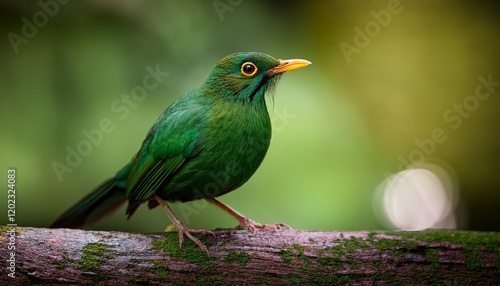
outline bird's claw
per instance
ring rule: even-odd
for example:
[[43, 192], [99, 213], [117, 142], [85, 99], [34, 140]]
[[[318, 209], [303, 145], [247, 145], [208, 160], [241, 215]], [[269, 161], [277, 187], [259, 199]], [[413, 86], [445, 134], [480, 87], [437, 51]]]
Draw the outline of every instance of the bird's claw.
[[203, 252], [208, 256], [209, 256], [209, 252], [206, 246], [198, 239], [194, 237], [191, 233], [211, 234], [211, 235], [215, 236], [215, 235], [212, 231], [201, 229], [189, 229], [185, 227], [176, 226], [179, 236], [179, 248], [182, 248], [183, 241], [184, 239], [184, 235], [187, 237], [197, 245], [200, 249]]
[[170, 208], [166, 202], [161, 198], [158, 195], [154, 194], [154, 196], [157, 201], [162, 207], [174, 225], [178, 232], [179, 238], [179, 248], [182, 248], [183, 241], [184, 239], [184, 234], [199, 247], [201, 251], [205, 253], [208, 256], [210, 256], [207, 247], [198, 239], [194, 237], [191, 233], [195, 233], [210, 234], [215, 235], [214, 233], [208, 230], [200, 229], [190, 229], [185, 226], [175, 215]]
[[259, 229], [267, 230], [267, 231], [279, 233], [279, 231], [280, 231], [286, 228], [291, 229], [292, 229], [290, 226], [284, 223], [268, 224], [262, 224], [254, 221], [247, 218], [243, 218], [245, 219], [240, 220], [239, 226], [243, 228], [247, 229], [254, 234]]

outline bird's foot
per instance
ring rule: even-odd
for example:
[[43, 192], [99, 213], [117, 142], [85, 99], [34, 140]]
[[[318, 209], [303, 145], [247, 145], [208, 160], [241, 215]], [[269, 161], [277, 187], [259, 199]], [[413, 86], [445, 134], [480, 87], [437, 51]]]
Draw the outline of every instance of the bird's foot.
[[209, 256], [209, 252], [206, 246], [198, 239], [191, 234], [194, 233], [198, 233], [206, 235], [206, 234], [210, 234], [214, 236], [216, 235], [211, 231], [203, 229], [190, 229], [185, 226], [185, 225], [181, 224], [175, 226], [178, 232], [179, 238], [179, 248], [182, 248], [182, 246], [184, 239], [184, 235], [187, 237], [199, 247], [201, 251], [205, 253], [208, 257]]
[[248, 218], [229, 206], [221, 202], [214, 198], [206, 199], [228, 213], [239, 221], [239, 226], [245, 229], [247, 229], [253, 233], [255, 233], [257, 229], [263, 229], [271, 232], [275, 232], [279, 233], [279, 231], [285, 228], [291, 229], [291, 227], [284, 223], [268, 224], [264, 224], [258, 223]]
[[199, 229], [190, 229], [185, 226], [175, 215], [166, 202], [157, 195], [155, 194], [155, 198], [164, 210], [174, 225], [178, 232], [179, 238], [179, 248], [181, 248], [184, 240], [184, 235], [196, 244], [200, 249], [203, 252], [208, 256], [210, 256], [207, 247], [198, 239], [191, 234], [192, 233], [210, 234], [215, 236], [215, 234], [209, 230]]
[[286, 228], [290, 229], [292, 228], [288, 225], [284, 223], [269, 224], [265, 224], [259, 223], [247, 218], [248, 217], [241, 217], [239, 220], [239, 226], [243, 228], [247, 229], [251, 232], [254, 233], [259, 229], [265, 230], [278, 233], [282, 230]]

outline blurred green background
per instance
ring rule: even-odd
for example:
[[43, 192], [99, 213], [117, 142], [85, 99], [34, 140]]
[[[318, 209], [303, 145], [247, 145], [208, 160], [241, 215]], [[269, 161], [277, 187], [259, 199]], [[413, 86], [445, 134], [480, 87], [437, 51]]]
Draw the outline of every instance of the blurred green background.
[[[453, 192], [452, 228], [499, 231], [500, 199], [500, 134], [498, 128], [500, 116], [500, 30], [499, 5], [492, 1], [315, 1], [107, 1], [52, 1], [0, 1], [0, 133], [2, 209], [6, 207], [7, 169], [15, 168], [17, 172], [16, 223], [23, 226], [46, 226], [67, 208], [129, 161], [136, 152], [150, 127], [165, 108], [189, 90], [201, 85], [211, 66], [227, 54], [239, 51], [261, 51], [278, 58], [303, 58], [313, 62], [312, 66], [286, 74], [281, 81], [269, 107], [274, 127], [272, 143], [265, 160], [251, 180], [238, 190], [222, 197], [223, 201], [255, 220], [268, 223], [285, 222], [298, 229], [321, 230], [366, 230], [392, 228], [380, 214], [381, 202], [373, 197], [385, 177], [405, 168], [403, 159], [421, 166], [431, 163], [446, 169], [453, 182], [448, 191]], [[160, 208], [150, 211], [144, 205], [127, 223], [123, 208], [109, 220], [92, 228], [144, 232], [161, 231], [170, 223]], [[237, 222], [214, 206], [189, 203], [183, 207], [175, 205], [178, 214], [191, 228], [231, 227]], [[105, 134], [71, 170], [58, 177], [53, 167], [54, 161], [66, 165], [67, 148], [76, 149], [86, 138], [83, 132], [96, 129], [105, 117], [112, 122], [113, 131]], [[142, 99], [127, 106], [128, 113], [115, 111], [112, 104], [125, 105], [120, 99], [142, 84], [149, 67], [169, 74]], [[480, 77], [490, 81], [490, 97], [477, 100], [476, 87], [481, 84]], [[443, 131], [446, 141], [428, 143], [436, 127]], [[419, 147], [415, 142], [428, 142], [425, 157], [418, 157]], [[0, 223], [7, 224], [7, 216], [2, 212]], [[480, 93], [488, 93], [484, 85]]]

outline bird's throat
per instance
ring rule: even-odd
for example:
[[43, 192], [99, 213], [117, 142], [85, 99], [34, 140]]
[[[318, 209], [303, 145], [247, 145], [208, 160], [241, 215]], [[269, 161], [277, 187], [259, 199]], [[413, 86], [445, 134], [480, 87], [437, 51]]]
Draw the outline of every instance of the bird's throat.
[[265, 94], [272, 94], [274, 91], [276, 84], [279, 80], [281, 76], [281, 74], [279, 74], [271, 77], [269, 76], [265, 76], [251, 93], [249, 97], [250, 101], [250, 102], [254, 102], [254, 100], [260, 100], [265, 101]]

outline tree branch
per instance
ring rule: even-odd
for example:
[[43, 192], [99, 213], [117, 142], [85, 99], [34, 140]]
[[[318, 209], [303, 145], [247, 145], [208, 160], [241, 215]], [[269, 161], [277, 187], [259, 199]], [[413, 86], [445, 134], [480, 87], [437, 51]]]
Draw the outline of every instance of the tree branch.
[[0, 260], [8, 266], [0, 268], [1, 281], [7, 281], [9, 285], [46, 284], [117, 285], [136, 284], [157, 285], [161, 284], [200, 285], [226, 284], [235, 285], [343, 284], [358, 285], [372, 284], [391, 285], [427, 284], [438, 285], [500, 285], [500, 233], [446, 231], [442, 230], [415, 232], [316, 232], [289, 230], [276, 234], [263, 231], [253, 234], [245, 230], [233, 230], [215, 231], [215, 235], [198, 236], [208, 247], [212, 257], [207, 257], [190, 241], [186, 239], [182, 250], [178, 250], [178, 233], [144, 234], [63, 229], [49, 229], [2, 226], [0, 239], [6, 247], [0, 252]]

